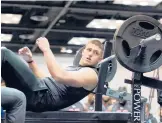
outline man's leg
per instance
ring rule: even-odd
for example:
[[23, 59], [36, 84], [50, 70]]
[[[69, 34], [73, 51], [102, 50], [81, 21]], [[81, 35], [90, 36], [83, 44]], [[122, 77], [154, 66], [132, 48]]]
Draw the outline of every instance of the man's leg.
[[5, 87], [1, 87], [1, 105], [6, 111], [6, 117], [7, 123], [23, 123], [25, 122], [26, 106], [26, 98], [24, 94], [20, 91], [16, 89]]
[[45, 84], [46, 83], [41, 83], [35, 76], [32, 71], [24, 62], [21, 58], [10, 50], [6, 48], [1, 48], [1, 75], [4, 80], [6, 84], [6, 86], [18, 89], [25, 93], [26, 96], [29, 92], [31, 92], [36, 91], [48, 89], [47, 88]]

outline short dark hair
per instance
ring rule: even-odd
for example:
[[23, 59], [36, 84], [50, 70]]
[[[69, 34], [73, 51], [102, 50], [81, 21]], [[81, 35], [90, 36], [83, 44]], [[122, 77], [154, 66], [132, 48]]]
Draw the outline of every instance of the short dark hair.
[[102, 43], [100, 42], [102, 41], [96, 40], [90, 40], [87, 44], [91, 43], [94, 44], [100, 48], [102, 52], [104, 51], [104, 47]]

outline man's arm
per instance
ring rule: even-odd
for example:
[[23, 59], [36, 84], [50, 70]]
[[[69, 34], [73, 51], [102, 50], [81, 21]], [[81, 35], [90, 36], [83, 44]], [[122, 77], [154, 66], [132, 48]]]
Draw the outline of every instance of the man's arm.
[[39, 68], [35, 61], [33, 60], [32, 62], [28, 63], [29, 66], [32, 70], [35, 76], [39, 78], [43, 78], [49, 76], [47, 75], [41, 70]]
[[64, 84], [65, 84], [77, 87], [83, 87], [90, 88], [90, 89], [94, 87], [97, 83], [98, 79], [98, 77], [96, 73], [93, 69], [89, 68], [85, 68], [81, 69], [78, 71], [67, 71], [65, 70], [61, 67], [59, 65], [56, 60], [54, 55], [53, 54], [51, 50], [47, 50], [49, 51], [44, 52], [44, 57], [49, 71], [52, 76], [55, 80]]
[[57, 62], [54, 55], [53, 54], [50, 48], [48, 40], [44, 37], [40, 37], [42, 38], [38, 38], [36, 43], [40, 49], [43, 53], [48, 69], [53, 78], [57, 81], [65, 84], [77, 87], [83, 87], [89, 89], [91, 89], [96, 86], [98, 79], [98, 77], [96, 73], [93, 69], [89, 68], [85, 68], [81, 69], [78, 71], [67, 71], [62, 68]]
[[27, 62], [29, 66], [32, 70], [36, 77], [41, 78], [47, 77], [47, 75], [41, 71], [35, 61], [33, 60], [32, 53], [28, 47], [24, 47], [20, 49], [19, 48], [18, 54], [21, 55], [22, 55], [23, 59]]

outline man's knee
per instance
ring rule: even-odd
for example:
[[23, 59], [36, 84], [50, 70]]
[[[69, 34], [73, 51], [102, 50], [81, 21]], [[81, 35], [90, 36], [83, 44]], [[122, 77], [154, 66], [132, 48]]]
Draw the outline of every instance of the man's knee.
[[10, 50], [5, 47], [1, 47], [1, 53], [3, 54], [4, 53], [8, 53], [12, 51]]
[[5, 57], [6, 54], [11, 54], [9, 53], [13, 52], [5, 47], [1, 47], [1, 58], [2, 60], [4, 56]]
[[16, 102], [20, 104], [21, 105], [25, 105], [26, 107], [26, 97], [24, 93], [18, 90], [16, 90], [15, 93], [15, 98]]

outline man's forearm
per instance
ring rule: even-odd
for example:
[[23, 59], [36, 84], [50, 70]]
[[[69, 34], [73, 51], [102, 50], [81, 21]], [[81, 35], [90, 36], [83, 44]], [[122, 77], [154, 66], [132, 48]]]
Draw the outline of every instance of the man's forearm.
[[30, 62], [32, 63], [28, 63], [30, 68], [31, 68], [35, 76], [39, 78], [47, 77], [47, 75], [41, 71], [35, 61]]
[[49, 71], [52, 77], [57, 81], [61, 81], [61, 79], [65, 72], [66, 72], [57, 62], [54, 55], [50, 49], [42, 54], [44, 54], [44, 57]]

